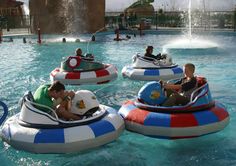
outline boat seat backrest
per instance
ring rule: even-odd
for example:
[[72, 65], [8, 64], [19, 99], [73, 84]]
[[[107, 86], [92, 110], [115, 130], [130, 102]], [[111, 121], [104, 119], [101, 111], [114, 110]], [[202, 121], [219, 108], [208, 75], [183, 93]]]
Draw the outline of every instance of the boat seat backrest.
[[194, 99], [197, 98], [203, 94], [208, 90], [208, 87], [202, 87], [207, 84], [206, 78], [204, 77], [198, 77], [196, 78], [197, 80], [197, 89], [192, 93], [190, 101], [196, 100]]
[[197, 77], [197, 86], [198, 88], [206, 84], [207, 82], [206, 78], [204, 77]]
[[25, 99], [26, 97], [29, 101], [34, 102], [34, 98], [32, 92], [31, 91], [27, 91], [24, 96], [25, 96]]

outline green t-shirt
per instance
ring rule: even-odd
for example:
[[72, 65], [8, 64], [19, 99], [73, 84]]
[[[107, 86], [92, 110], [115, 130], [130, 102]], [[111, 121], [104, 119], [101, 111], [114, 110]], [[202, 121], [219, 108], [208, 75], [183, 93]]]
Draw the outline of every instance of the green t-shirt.
[[[47, 106], [51, 108], [53, 108], [53, 103], [52, 99], [48, 94], [48, 89], [50, 85], [42, 85], [35, 91], [34, 95], [34, 99], [35, 103], [41, 104]], [[49, 113], [52, 112], [48, 109], [38, 106], [35, 106], [39, 109], [45, 112]]]

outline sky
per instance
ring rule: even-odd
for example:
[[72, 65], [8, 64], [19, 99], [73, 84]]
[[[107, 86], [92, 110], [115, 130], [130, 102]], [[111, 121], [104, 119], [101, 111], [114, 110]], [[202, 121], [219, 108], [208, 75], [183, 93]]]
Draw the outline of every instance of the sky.
[[[215, 11], [213, 10], [222, 11], [226, 11], [230, 10], [232, 11], [235, 7], [236, 9], [236, 0], [197, 0], [192, 0], [192, 7], [195, 8], [199, 9], [203, 9], [203, 2], [205, 1], [205, 6], [207, 10], [208, 10]], [[176, 10], [185, 10], [188, 8], [188, 4], [189, 0], [155, 0], [154, 3], [152, 3], [155, 9], [157, 10], [161, 8], [168, 11], [173, 9]], [[127, 7], [133, 3], [137, 1], [138, 0], [106, 0], [106, 11], [122, 11]], [[26, 3], [27, 5], [29, 0], [19, 0], [17, 1], [22, 1]]]

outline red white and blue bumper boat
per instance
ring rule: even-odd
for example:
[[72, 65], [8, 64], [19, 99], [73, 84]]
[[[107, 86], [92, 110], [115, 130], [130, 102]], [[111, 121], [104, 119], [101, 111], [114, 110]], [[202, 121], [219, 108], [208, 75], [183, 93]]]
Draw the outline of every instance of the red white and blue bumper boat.
[[176, 64], [172, 63], [172, 59], [168, 56], [166, 58], [159, 60], [151, 58], [147, 58], [138, 54], [133, 57], [133, 64], [131, 65], [126, 66], [122, 69], [122, 73], [123, 77], [135, 80], [151, 81], [160, 80], [164, 80], [175, 79], [179, 78], [183, 76], [183, 69]]
[[117, 78], [118, 74], [118, 72], [115, 66], [110, 64], [105, 64], [97, 62], [83, 58], [75, 56], [71, 56], [65, 61], [61, 63], [61, 67], [60, 68], [56, 68], [50, 73], [50, 77], [51, 81], [57, 80], [63, 83], [64, 84], [74, 85], [87, 84], [102, 84], [107, 83]]
[[169, 107], [150, 105], [144, 103], [141, 98], [134, 101], [128, 101], [122, 105], [122, 106], [119, 110], [119, 114], [124, 118], [125, 122], [126, 129], [134, 132], [142, 134], [147, 136], [168, 139], [172, 139], [189, 138], [201, 136], [208, 134], [217, 132], [223, 129], [228, 125], [230, 118], [228, 113], [225, 107], [221, 103], [217, 102], [212, 99], [208, 84], [207, 82], [202, 81], [202, 79], [198, 78], [198, 87], [192, 94], [190, 101], [187, 105], [181, 106], [175, 106]]
[[[99, 104], [97, 110], [91, 109], [91, 111], [80, 120], [72, 121], [66, 121], [58, 117], [54, 110], [42, 105], [40, 105], [34, 102], [32, 94], [28, 92], [23, 98], [21, 102], [21, 109], [19, 113], [7, 119], [3, 125], [0, 130], [0, 136], [2, 140], [6, 142], [13, 147], [17, 149], [35, 153], [68, 153], [77, 152], [93, 148], [112, 142], [118, 138], [124, 129], [124, 122], [121, 116], [113, 108], [103, 105]], [[44, 107], [51, 110], [51, 114], [44, 112], [34, 106]], [[78, 106], [78, 101], [72, 105]], [[86, 102], [84, 106], [87, 106]]]

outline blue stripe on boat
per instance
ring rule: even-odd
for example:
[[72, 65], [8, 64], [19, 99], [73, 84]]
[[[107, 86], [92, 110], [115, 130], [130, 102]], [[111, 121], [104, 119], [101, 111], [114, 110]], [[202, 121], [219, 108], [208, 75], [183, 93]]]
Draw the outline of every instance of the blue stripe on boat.
[[65, 142], [64, 135], [64, 129], [41, 129], [36, 135], [34, 141], [34, 143], [63, 143]]
[[158, 69], [147, 69], [144, 71], [144, 75], [151, 76], [159, 76], [160, 74], [160, 73]]
[[183, 73], [183, 70], [181, 68], [177, 67], [176, 67], [171, 70], [175, 73], [173, 74], [178, 74]]
[[144, 122], [144, 125], [147, 126], [157, 126], [166, 127], [170, 127], [170, 123], [171, 117], [170, 119], [170, 114], [156, 113], [150, 112], [152, 113], [149, 113]]
[[110, 132], [115, 131], [115, 129], [113, 125], [108, 121], [104, 120], [100, 120], [100, 121], [93, 123], [89, 125], [92, 130], [94, 133], [95, 137], [96, 137], [106, 134]]
[[198, 123], [198, 125], [203, 125], [217, 122], [219, 121], [218, 118], [213, 112], [206, 110], [207, 111], [202, 111], [194, 113], [193, 113]]

